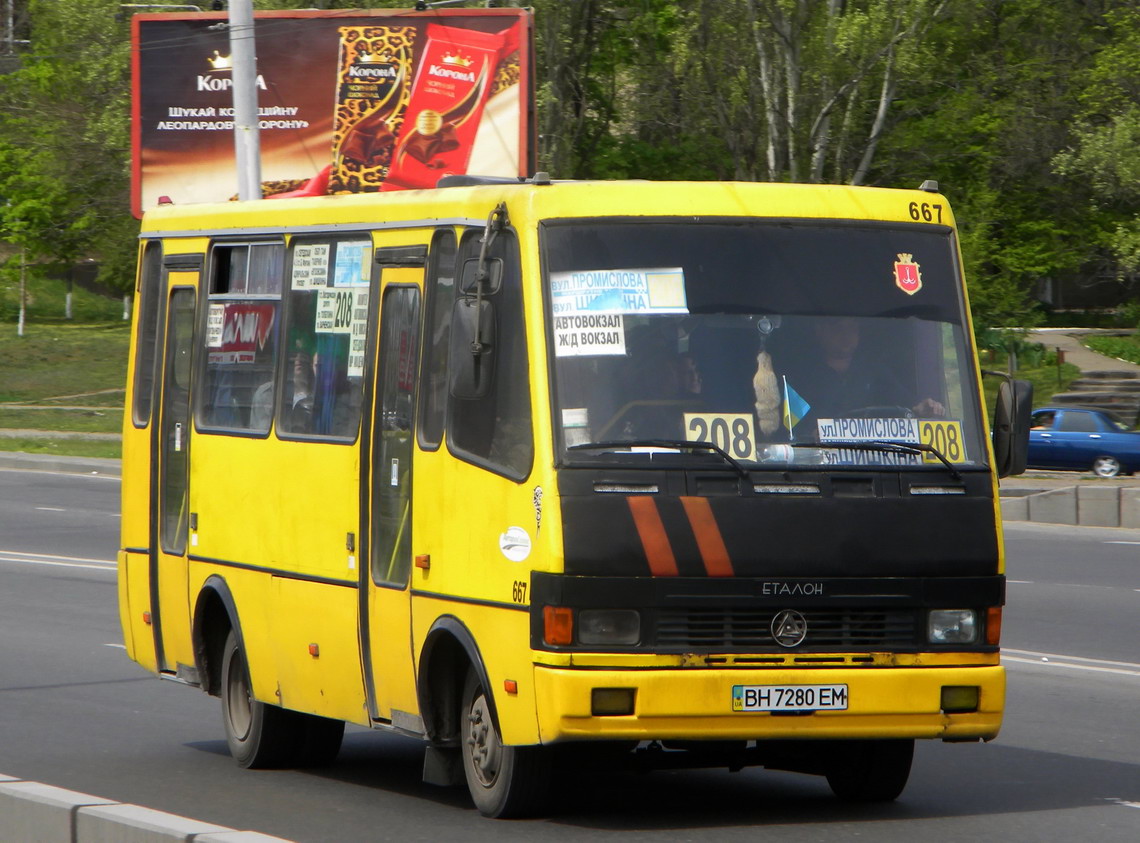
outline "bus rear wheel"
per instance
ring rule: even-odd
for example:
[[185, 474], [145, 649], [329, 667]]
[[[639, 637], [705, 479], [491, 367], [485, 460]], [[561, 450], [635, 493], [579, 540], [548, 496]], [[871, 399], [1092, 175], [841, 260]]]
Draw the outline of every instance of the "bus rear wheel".
[[468, 674], [461, 699], [460, 718], [461, 752], [465, 777], [475, 806], [484, 816], [498, 818], [531, 816], [542, 811], [546, 804], [551, 770], [548, 750], [542, 747], [520, 747], [504, 745], [491, 713], [486, 692], [475, 671], [471, 670]]
[[842, 800], [860, 802], [888, 802], [897, 798], [906, 786], [912, 764], [914, 740], [869, 740], [865, 741], [851, 741], [841, 748], [833, 758], [826, 774], [827, 780], [834, 794]]
[[235, 632], [231, 630], [227, 638], [223, 654], [221, 692], [224, 729], [231, 754], [239, 766], [246, 768], [270, 768], [288, 766], [319, 766], [331, 763], [338, 753], [344, 732], [344, 722], [291, 711], [256, 701], [252, 695], [247, 662]]

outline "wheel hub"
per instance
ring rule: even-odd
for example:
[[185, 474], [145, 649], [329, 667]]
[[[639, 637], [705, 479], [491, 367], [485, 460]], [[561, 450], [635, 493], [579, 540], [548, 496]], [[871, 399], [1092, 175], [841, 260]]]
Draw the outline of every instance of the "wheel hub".
[[248, 735], [252, 721], [252, 702], [249, 690], [245, 678], [243, 665], [235, 658], [231, 663], [226, 692], [226, 711], [233, 734], [240, 740], [244, 740]]
[[489, 716], [485, 696], [480, 693], [472, 702], [468, 716], [467, 752], [473, 769], [483, 786], [491, 786], [495, 781], [500, 767], [501, 744]]

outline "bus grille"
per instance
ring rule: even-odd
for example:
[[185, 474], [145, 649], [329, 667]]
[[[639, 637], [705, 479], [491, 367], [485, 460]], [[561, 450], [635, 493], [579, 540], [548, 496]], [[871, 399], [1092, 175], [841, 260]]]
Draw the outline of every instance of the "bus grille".
[[[691, 608], [684, 610], [661, 610], [658, 614], [656, 628], [656, 644], [661, 648], [738, 649], [787, 651], [772, 638], [771, 626], [776, 611], [721, 608], [709, 609]], [[908, 611], [890, 611], [853, 608], [849, 609], [801, 611], [807, 623], [807, 637], [797, 649], [852, 649], [880, 649], [913, 648], [917, 642], [915, 613]]]

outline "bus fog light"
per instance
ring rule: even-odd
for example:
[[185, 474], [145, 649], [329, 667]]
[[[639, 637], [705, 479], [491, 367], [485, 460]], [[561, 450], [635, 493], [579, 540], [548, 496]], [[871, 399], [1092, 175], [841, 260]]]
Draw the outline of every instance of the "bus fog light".
[[978, 686], [941, 686], [941, 710], [945, 713], [959, 713], [976, 712], [978, 709], [980, 690]]
[[621, 716], [633, 714], [636, 695], [636, 688], [593, 688], [591, 695], [591, 715], [596, 716]]
[[929, 613], [928, 632], [928, 639], [931, 644], [967, 644], [976, 642], [978, 637], [977, 613], [972, 610], [934, 610]]
[[578, 643], [585, 645], [636, 645], [640, 639], [640, 614], [635, 610], [586, 609], [578, 611], [577, 628]]

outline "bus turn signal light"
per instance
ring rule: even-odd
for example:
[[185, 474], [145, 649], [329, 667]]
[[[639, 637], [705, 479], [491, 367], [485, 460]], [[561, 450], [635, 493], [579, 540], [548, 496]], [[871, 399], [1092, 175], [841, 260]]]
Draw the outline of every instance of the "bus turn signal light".
[[573, 610], [567, 607], [545, 606], [543, 611], [544, 615], [544, 642], [549, 645], [569, 645], [573, 643]]
[[985, 639], [987, 644], [996, 646], [1000, 644], [1002, 617], [1002, 606], [993, 606], [987, 608], [985, 630]]

